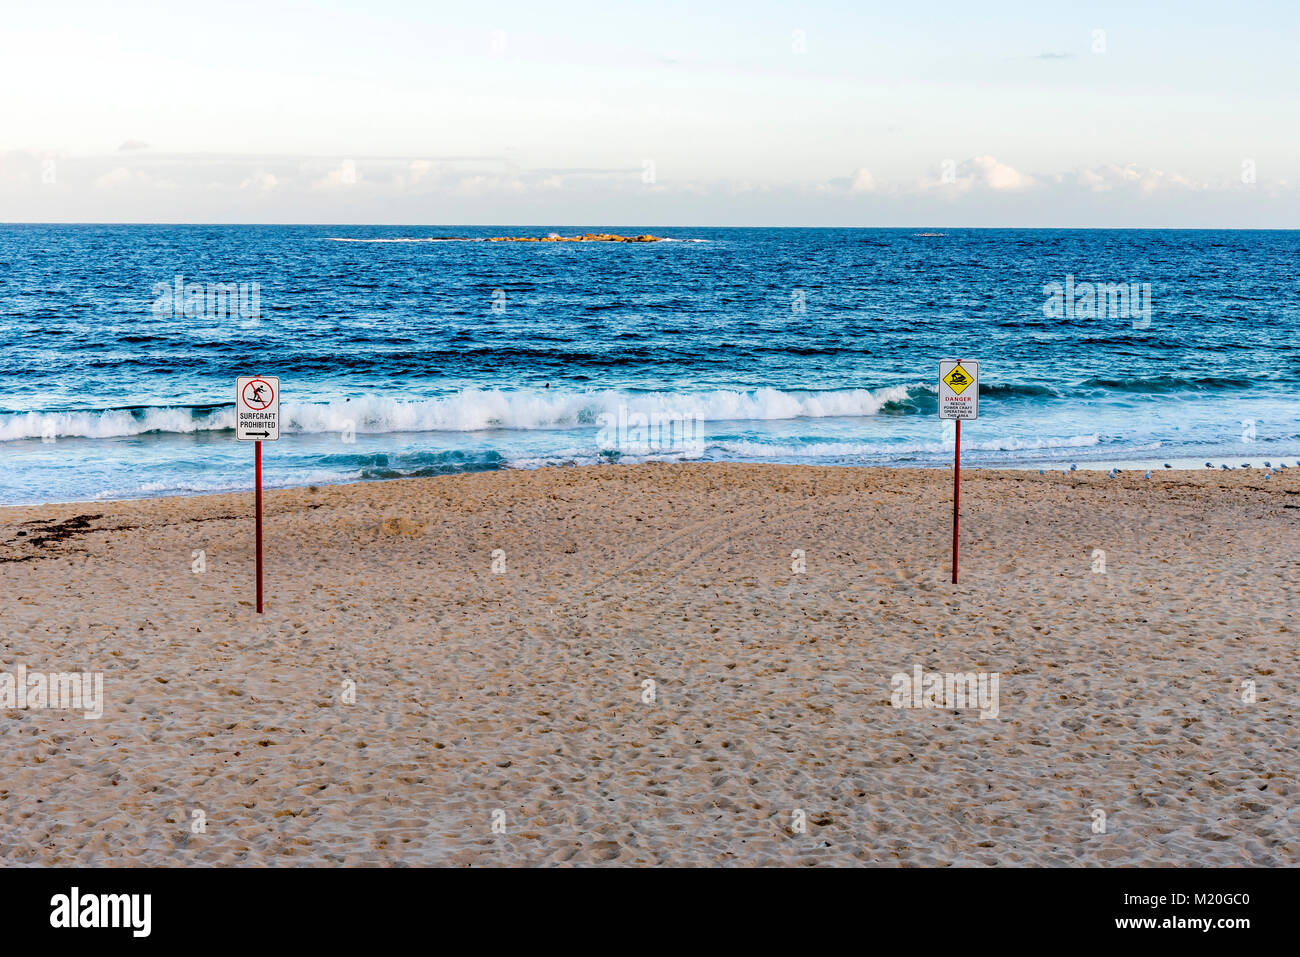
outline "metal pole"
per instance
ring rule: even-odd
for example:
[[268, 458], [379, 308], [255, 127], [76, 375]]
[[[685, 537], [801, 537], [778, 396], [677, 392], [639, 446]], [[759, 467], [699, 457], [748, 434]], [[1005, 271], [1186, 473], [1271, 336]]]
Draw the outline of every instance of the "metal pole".
[[255, 466], [256, 556], [256, 610], [260, 615], [263, 611], [263, 567], [262, 544], [262, 441], [255, 441]]
[[956, 584], [958, 580], [958, 544], [959, 514], [960, 476], [960, 453], [961, 419], [956, 419], [954, 474], [953, 521], [952, 583]]

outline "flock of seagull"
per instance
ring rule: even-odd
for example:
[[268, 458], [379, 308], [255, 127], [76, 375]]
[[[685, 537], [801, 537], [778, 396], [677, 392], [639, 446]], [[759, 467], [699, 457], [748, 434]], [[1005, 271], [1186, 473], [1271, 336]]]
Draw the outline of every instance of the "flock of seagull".
[[[1266, 480], [1271, 478], [1274, 468], [1271, 462], [1265, 461], [1262, 466], [1266, 469], [1264, 476]], [[1113, 468], [1107, 474], [1107, 478], [1114, 478], [1124, 470]], [[1071, 472], [1077, 471], [1077, 464], [1072, 464], [1068, 470], [1062, 470], [1062, 475], [1067, 475]], [[1226, 471], [1232, 470], [1236, 467], [1221, 463], [1220, 469]], [[1289, 466], [1283, 462], [1279, 462], [1277, 470], [1286, 470]], [[1251, 463], [1243, 463], [1239, 468], [1248, 469], [1253, 467]], [[1143, 477], [1149, 480], [1152, 475], [1151, 470], [1147, 470]], [[1207, 469], [1214, 469], [1213, 463], [1208, 461], [1204, 464]], [[1046, 469], [1039, 469], [1039, 475], [1046, 475]], [[1164, 469], [1172, 469], [1171, 464], [1165, 463]], [[1296, 461], [1296, 466], [1300, 468], [1300, 460]]]

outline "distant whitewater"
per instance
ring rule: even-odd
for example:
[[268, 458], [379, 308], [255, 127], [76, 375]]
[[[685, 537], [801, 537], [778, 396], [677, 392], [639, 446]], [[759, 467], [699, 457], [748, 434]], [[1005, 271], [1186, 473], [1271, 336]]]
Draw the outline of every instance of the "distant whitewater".
[[[746, 392], [717, 390], [701, 393], [638, 393], [615, 390], [579, 393], [466, 389], [451, 395], [424, 399], [367, 396], [314, 403], [282, 401], [281, 432], [318, 433], [342, 432], [385, 433], [440, 431], [470, 432], [494, 429], [561, 429], [596, 423], [601, 415], [621, 412], [692, 415], [706, 421], [786, 419], [873, 415], [892, 403], [901, 403], [932, 388], [899, 386], [872, 391], [864, 389], [817, 392], [788, 392], [767, 388]], [[234, 405], [225, 406], [49, 411], [0, 414], [0, 441], [30, 438], [104, 438], [162, 433], [234, 430]]]
[[[1286, 295], [1300, 243], [1296, 232], [679, 229], [555, 224], [545, 227], [0, 226], [0, 452], [0, 502], [14, 503], [193, 493], [247, 488], [250, 454], [233, 439], [233, 379], [252, 372], [282, 377], [283, 437], [264, 456], [269, 486], [448, 474], [473, 470], [696, 459], [946, 468], [954, 436], [936, 417], [936, 362], [963, 354], [982, 359], [981, 419], [962, 428], [965, 465], [1025, 468], [1199, 467], [1300, 457], [1300, 416], [1290, 398], [1300, 386], [1300, 304]], [[669, 242], [490, 242], [491, 237], [548, 235], [660, 235]], [[216, 291], [257, 289], [257, 308], [232, 310]], [[159, 309], [158, 289], [169, 289], [173, 308]], [[1140, 309], [1118, 294], [1141, 288]]]

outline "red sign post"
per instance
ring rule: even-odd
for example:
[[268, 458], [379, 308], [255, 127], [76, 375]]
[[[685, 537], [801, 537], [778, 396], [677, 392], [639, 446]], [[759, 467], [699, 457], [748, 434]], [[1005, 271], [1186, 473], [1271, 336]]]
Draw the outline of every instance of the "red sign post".
[[256, 608], [258, 614], [263, 613], [262, 477], [262, 440], [274, 441], [279, 439], [279, 412], [280, 392], [279, 377], [237, 377], [236, 390], [236, 436], [239, 441], [254, 441], [255, 523]]
[[[960, 457], [961, 419], [956, 419], [955, 424], [954, 492], [953, 499], [953, 536], [952, 559], [952, 583], [956, 584], [958, 580], [959, 517], [960, 477]], [[259, 566], [259, 611], [260, 609], [260, 564]], [[259, 469], [259, 502], [260, 500], [260, 467]], [[259, 508], [259, 536], [260, 534], [260, 506]], [[260, 537], [259, 539], [259, 562], [260, 560]]]
[[259, 439], [255, 444], [255, 537], [256, 559], [256, 610], [259, 614], [263, 613], [263, 563], [262, 540], [262, 443]]

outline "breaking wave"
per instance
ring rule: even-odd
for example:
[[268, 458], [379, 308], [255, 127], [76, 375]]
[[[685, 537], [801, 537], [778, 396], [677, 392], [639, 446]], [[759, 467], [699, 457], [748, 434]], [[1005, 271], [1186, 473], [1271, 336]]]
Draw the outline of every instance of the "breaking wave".
[[[497, 429], [527, 430], [597, 425], [601, 414], [617, 415], [620, 411], [695, 416], [707, 421], [758, 421], [807, 418], [871, 416], [915, 399], [926, 387], [893, 386], [872, 390], [785, 391], [771, 388], [686, 393], [609, 390], [586, 392], [516, 391], [468, 389], [444, 396], [424, 399], [373, 396], [316, 403], [283, 403], [281, 432], [324, 433], [351, 430], [361, 433], [445, 431], [470, 432]], [[0, 441], [47, 437], [105, 438], [160, 433], [190, 433], [234, 429], [234, 408], [233, 404], [171, 407], [139, 407], [99, 410], [39, 411], [0, 414]]]

